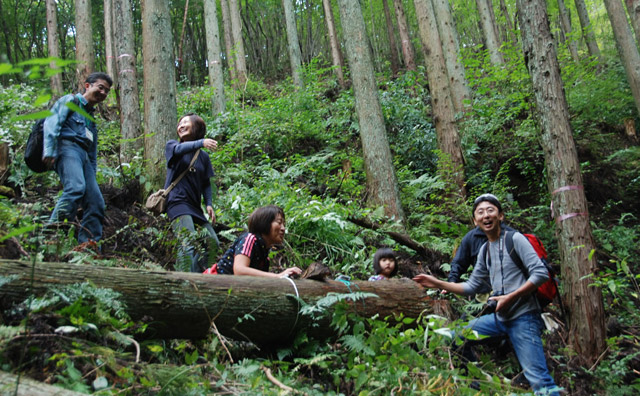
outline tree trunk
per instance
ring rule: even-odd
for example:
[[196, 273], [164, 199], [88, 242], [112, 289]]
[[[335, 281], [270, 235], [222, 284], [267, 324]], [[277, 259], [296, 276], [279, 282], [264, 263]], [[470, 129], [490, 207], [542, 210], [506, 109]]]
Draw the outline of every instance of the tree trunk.
[[625, 0], [626, 5], [630, 20], [635, 33], [636, 42], [640, 44], [640, 0]]
[[395, 38], [393, 22], [388, 4], [388, 0], [383, 0], [383, 7], [387, 29], [387, 33], [389, 41], [390, 59], [392, 75], [395, 76], [397, 75], [400, 68], [399, 60], [397, 52], [397, 46]]
[[[59, 41], [57, 26], [57, 5], [55, 0], [46, 0], [47, 30], [48, 57], [60, 58]], [[62, 73], [56, 73], [51, 76], [50, 84], [53, 97], [56, 98], [63, 94]], [[55, 62], [50, 62], [50, 69], [59, 69]]]
[[624, 9], [620, 0], [603, 0], [607, 10], [620, 56], [625, 70], [637, 110], [640, 114], [640, 55], [626, 16]]
[[76, 66], [76, 72], [78, 92], [84, 92], [84, 83], [89, 74], [94, 71], [94, 59], [95, 55], [94, 51], [93, 40], [91, 2], [90, 0], [75, 0], [76, 42], [76, 59], [78, 63]]
[[244, 90], [244, 87], [247, 81], [247, 72], [244, 47], [242, 36], [242, 20], [240, 16], [239, 6], [238, 4], [239, 0], [229, 0], [229, 5], [231, 28], [234, 47], [233, 48], [234, 63], [235, 67], [237, 81], [236, 88]]
[[286, 27], [289, 57], [293, 82], [296, 87], [300, 88], [304, 87], [301, 71], [302, 64], [301, 59], [300, 45], [299, 43], [293, 1], [291, 0], [282, 0], [282, 5], [283, 5]]
[[577, 43], [572, 32], [571, 19], [569, 11], [566, 6], [564, 0], [557, 0], [559, 12], [559, 16], [562, 29], [565, 37], [566, 43], [571, 55], [574, 62], [579, 62]]
[[331, 0], [322, 0], [324, 9], [324, 13], [328, 31], [332, 57], [333, 69], [340, 85], [343, 89], [346, 85], [343, 71], [344, 67], [344, 62], [336, 30], [331, 4]]
[[409, 70], [414, 71], [416, 70], [415, 55], [413, 47], [411, 43], [407, 21], [402, 0], [393, 0], [397, 20], [398, 24], [398, 28], [401, 40], [401, 45], [405, 67]]
[[435, 16], [437, 22], [438, 30], [448, 77], [448, 82], [451, 94], [453, 106], [456, 113], [461, 113], [467, 110], [466, 106], [471, 107], [471, 93], [466, 80], [464, 67], [460, 60], [460, 52], [458, 36], [450, 5], [448, 0], [432, 0]]
[[186, 0], [185, 3], [183, 18], [181, 32], [179, 41], [178, 46], [178, 76], [182, 75], [183, 63], [183, 48], [185, 29], [187, 21], [188, 12], [189, 6], [189, 0]]
[[389, 146], [373, 68], [372, 58], [362, 11], [358, 2], [349, 0], [338, 0], [348, 62], [350, 67], [354, 91], [356, 112], [358, 116], [360, 134], [364, 159], [365, 170], [367, 177], [367, 191], [370, 205], [383, 206], [386, 215], [404, 223], [404, 216], [399, 196], [397, 181], [393, 165], [391, 152]]
[[584, 0], [575, 0], [575, 4], [577, 12], [581, 26], [582, 35], [584, 39], [588, 49], [590, 56], [591, 56], [597, 59], [599, 64], [601, 64], [600, 56], [600, 52], [590, 20]]
[[233, 44], [232, 33], [228, 2], [227, 0], [220, 0], [223, 25], [224, 38], [226, 54], [227, 64], [231, 81], [235, 81], [235, 67], [233, 51]]
[[86, 393], [80, 393], [62, 388], [54, 385], [43, 383], [24, 376], [18, 376], [0, 371], [0, 391], [3, 395], [20, 396], [84, 396]]
[[[112, 86], [118, 86], [118, 76], [116, 70], [116, 60], [114, 55], [115, 51], [115, 39], [113, 13], [113, 0], [103, 0], [105, 41], [105, 51], [106, 71], [108, 75], [112, 77], [113, 82]], [[114, 97], [115, 96], [109, 96], [107, 100]]]
[[514, 24], [511, 19], [508, 8], [504, 0], [500, 0], [500, 10], [505, 21], [506, 39], [511, 41], [515, 46], [517, 43], [517, 36], [514, 31]]
[[144, 69], [144, 113], [145, 137], [144, 143], [145, 149], [144, 155], [146, 162], [147, 178], [153, 190], [163, 186], [166, 168], [165, 163], [164, 148], [167, 141], [176, 135], [177, 110], [176, 103], [175, 64], [173, 49], [173, 40], [170, 20], [169, 3], [163, 0], [142, 0], [143, 59]]
[[220, 55], [221, 51], [219, 30], [217, 13], [215, 0], [204, 0], [205, 26], [207, 38], [208, 67], [210, 84], [214, 90], [212, 101], [213, 114], [216, 115], [225, 111], [224, 81], [222, 63]]
[[596, 361], [604, 349], [606, 336], [603, 303], [601, 290], [593, 285], [592, 275], [597, 271], [596, 261], [591, 255], [595, 247], [589, 222], [587, 203], [584, 192], [580, 166], [569, 120], [568, 107], [564, 93], [557, 56], [550, 30], [545, 0], [517, 0], [525, 61], [531, 77], [542, 133], [541, 140], [545, 156], [549, 188], [556, 217], [556, 229], [561, 260], [565, 294], [562, 299], [568, 304], [569, 336], [571, 346], [578, 357], [590, 365]]
[[439, 149], [449, 158], [438, 160], [438, 167], [443, 179], [449, 182], [451, 188], [457, 196], [462, 197], [466, 195], [464, 184], [464, 162], [459, 134], [455, 121], [455, 117], [444, 59], [433, 8], [432, 0], [414, 0], [419, 30], [425, 58], [427, 76], [429, 83], [433, 113], [432, 117], [436, 130]]
[[34, 263], [0, 259], [0, 271], [7, 277], [17, 277], [0, 288], [0, 300], [4, 306], [21, 302], [31, 295], [42, 296], [50, 287], [88, 282], [98, 287], [111, 289], [121, 294], [120, 301], [126, 304], [126, 311], [133, 320], [146, 320], [150, 328], [144, 336], [162, 338], [205, 338], [209, 332], [212, 320], [220, 333], [232, 338], [250, 341], [260, 345], [285, 343], [293, 339], [294, 331], [305, 328], [321, 335], [330, 332], [330, 319], [318, 321], [299, 315], [300, 304], [294, 297], [298, 296], [306, 304], [312, 305], [329, 293], [367, 292], [377, 294], [379, 298], [372, 297], [349, 303], [355, 311], [367, 318], [377, 314], [382, 318], [396, 313], [415, 318], [424, 313], [434, 312], [445, 316], [449, 314], [447, 302], [431, 300], [415, 282], [405, 278], [379, 282], [354, 281], [345, 283], [337, 281], [296, 280], [245, 276], [214, 275], [174, 272], [150, 271], [60, 263]]
[[134, 31], [131, 0], [113, 0], [113, 16], [115, 36], [115, 48], [116, 64], [118, 72], [118, 88], [120, 96], [120, 120], [122, 140], [120, 144], [120, 158], [122, 163], [129, 163], [143, 146], [143, 141], [141, 137], [141, 122], [140, 103], [136, 63], [137, 58], [134, 41]]
[[491, 64], [495, 66], [499, 66], [504, 64], [504, 59], [502, 53], [500, 52], [501, 42], [497, 32], [496, 22], [494, 17], [493, 8], [491, 0], [476, 0], [477, 7], [482, 29], [484, 36], [484, 43], [489, 55]]

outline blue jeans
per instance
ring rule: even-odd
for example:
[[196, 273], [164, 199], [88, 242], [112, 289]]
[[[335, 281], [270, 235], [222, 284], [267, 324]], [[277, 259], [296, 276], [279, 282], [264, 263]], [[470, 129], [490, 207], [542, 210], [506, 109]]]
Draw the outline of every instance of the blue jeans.
[[99, 241], [102, 236], [103, 222], [105, 210], [105, 203], [97, 182], [95, 171], [89, 159], [88, 152], [77, 144], [68, 140], [58, 139], [58, 154], [55, 164], [55, 169], [59, 176], [63, 187], [63, 192], [56, 205], [48, 223], [60, 222], [65, 220], [75, 221], [78, 206], [83, 208], [82, 224], [77, 236], [79, 244], [90, 240]]
[[476, 331], [481, 335], [490, 336], [508, 336], [514, 349], [525, 376], [537, 395], [558, 395], [559, 390], [549, 372], [547, 366], [541, 338], [543, 323], [539, 313], [531, 312], [522, 315], [512, 320], [504, 322], [496, 318], [494, 314], [484, 315], [471, 321], [466, 327]]
[[[220, 244], [214, 229], [210, 223], [206, 222], [201, 225], [208, 233], [206, 240], [206, 248], [204, 252], [198, 251], [197, 246], [199, 243], [192, 216], [188, 215], [181, 215], [173, 223], [174, 232], [181, 242], [176, 263], [176, 269], [183, 270], [189, 267], [191, 272], [203, 273], [210, 266], [209, 261], [209, 255], [216, 254]], [[211, 261], [214, 263], [217, 257], [213, 257]]]

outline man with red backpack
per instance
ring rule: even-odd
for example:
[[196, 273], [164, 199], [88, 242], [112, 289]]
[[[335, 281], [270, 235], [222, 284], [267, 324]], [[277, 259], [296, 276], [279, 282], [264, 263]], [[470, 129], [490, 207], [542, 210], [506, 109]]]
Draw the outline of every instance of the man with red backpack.
[[[487, 236], [488, 240], [481, 248], [473, 271], [468, 281], [461, 283], [454, 283], [440, 280], [430, 275], [420, 274], [414, 277], [414, 281], [427, 288], [437, 288], [463, 295], [472, 295], [485, 289], [489, 284], [494, 293], [490, 300], [496, 303], [495, 313], [483, 315], [469, 322], [467, 326], [483, 336], [508, 336], [512, 344], [525, 375], [536, 394], [558, 395], [558, 388], [548, 370], [541, 339], [543, 324], [540, 314], [540, 306], [534, 295], [535, 290], [549, 279], [548, 271], [525, 236], [516, 232], [505, 231], [501, 226], [504, 216], [499, 200], [493, 194], [483, 194], [474, 201], [472, 213], [474, 222]], [[513, 259], [506, 245], [507, 238], [512, 240], [514, 252], [522, 262], [528, 273], [523, 272]]]

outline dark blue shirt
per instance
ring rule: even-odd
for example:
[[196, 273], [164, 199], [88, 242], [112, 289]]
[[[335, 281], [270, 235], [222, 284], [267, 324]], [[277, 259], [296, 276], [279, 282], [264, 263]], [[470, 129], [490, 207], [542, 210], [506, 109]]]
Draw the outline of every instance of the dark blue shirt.
[[[193, 171], [188, 171], [175, 187], [171, 191], [167, 198], [167, 214], [171, 220], [183, 215], [191, 215], [196, 223], [202, 224], [207, 221], [202, 210], [202, 197], [204, 197], [206, 206], [210, 206], [212, 197], [210, 179], [214, 174], [209, 156], [203, 149], [199, 155], [193, 166]], [[166, 189], [182, 172], [188, 168], [191, 161], [197, 150], [203, 147], [203, 140], [181, 143], [175, 140], [170, 140], [165, 146], [165, 155], [167, 162], [167, 174], [164, 188]]]
[[224, 254], [218, 263], [217, 270], [219, 274], [234, 274], [233, 267], [234, 259], [236, 255], [241, 254], [250, 258], [250, 267], [261, 271], [268, 272], [269, 268], [269, 261], [268, 257], [269, 251], [264, 240], [261, 235], [246, 232], [236, 239], [230, 248]]

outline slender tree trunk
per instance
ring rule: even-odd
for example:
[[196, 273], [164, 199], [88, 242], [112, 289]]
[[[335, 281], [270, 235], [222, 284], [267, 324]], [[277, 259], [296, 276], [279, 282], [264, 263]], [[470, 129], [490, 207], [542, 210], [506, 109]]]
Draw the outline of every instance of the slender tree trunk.
[[[103, 0], [104, 20], [105, 42], [106, 70], [107, 74], [112, 77], [113, 82], [112, 86], [118, 86], [118, 76], [116, 70], [116, 60], [114, 55], [115, 51], [115, 44], [113, 12], [113, 0]], [[114, 96], [110, 96], [107, 100], [110, 98], [114, 98]]]
[[164, 148], [167, 141], [175, 137], [177, 119], [174, 48], [170, 19], [169, 3], [164, 0], [142, 0], [143, 63], [144, 67], [144, 112], [145, 138], [144, 142], [147, 177], [153, 189], [157, 189], [164, 184], [164, 180], [166, 167], [165, 163]]
[[401, 40], [401, 45], [405, 67], [409, 70], [414, 71], [416, 70], [415, 53], [410, 39], [407, 21], [402, 0], [393, 0], [398, 26], [399, 33]]
[[298, 38], [298, 34], [296, 24], [293, 1], [291, 0], [282, 0], [286, 25], [288, 48], [292, 77], [294, 85], [301, 89], [304, 85], [301, 73], [301, 69], [302, 65], [301, 58], [300, 46]]
[[620, 0], [603, 0], [607, 10], [620, 56], [622, 61], [638, 112], [640, 113], [640, 55], [625, 13], [624, 9]]
[[500, 6], [500, 11], [505, 21], [506, 39], [510, 41], [515, 45], [517, 44], [517, 36], [514, 30], [514, 23], [513, 23], [507, 6], [504, 0], [500, 0], [499, 8]]
[[466, 80], [464, 67], [460, 60], [459, 56], [460, 52], [458, 36], [455, 24], [450, 7], [449, 0], [432, 0], [433, 7], [440, 37], [448, 78], [448, 83], [450, 88], [453, 106], [456, 113], [461, 113], [466, 111], [471, 105], [471, 92]]
[[456, 194], [463, 198], [466, 194], [464, 180], [464, 162], [459, 134], [456, 126], [454, 110], [449, 86], [447, 73], [434, 11], [432, 0], [414, 0], [416, 14], [425, 60], [430, 89], [433, 113], [432, 117], [436, 130], [439, 149], [448, 157], [447, 161], [439, 160], [438, 166], [443, 179], [449, 182]]
[[630, 20], [635, 33], [636, 42], [640, 44], [640, 0], [625, 0], [626, 5]]
[[501, 42], [498, 34], [491, 0], [476, 0], [477, 7], [484, 37], [484, 43], [489, 55], [491, 64], [495, 66], [499, 66], [504, 64], [504, 59], [502, 53], [500, 52]]
[[243, 90], [247, 80], [247, 69], [246, 65], [244, 45], [242, 37], [242, 20], [240, 14], [238, 2], [240, 0], [229, 0], [230, 21], [231, 23], [233, 43], [234, 45], [233, 51], [234, 59], [234, 63], [236, 70], [237, 83], [236, 87]]
[[[47, 26], [47, 35], [48, 55], [49, 57], [60, 58], [59, 44], [59, 40], [57, 28], [57, 5], [55, 0], [46, 0]], [[62, 73], [56, 73], [51, 76], [50, 83], [52, 93], [54, 98], [58, 97], [63, 94]], [[53, 60], [50, 64], [50, 69], [59, 69], [55, 62]]]
[[182, 75], [183, 63], [183, 49], [185, 29], [187, 21], [188, 12], [189, 6], [189, 0], [186, 0], [185, 3], [183, 18], [181, 32], [179, 41], [178, 46], [178, 75]]
[[93, 32], [91, 23], [92, 19], [91, 0], [75, 0], [76, 39], [76, 59], [78, 62], [76, 69], [78, 92], [84, 92], [84, 83], [89, 74], [94, 71], [94, 61], [95, 55], [93, 41]]
[[545, 156], [549, 189], [556, 218], [556, 229], [562, 264], [565, 295], [562, 300], [569, 305], [568, 314], [570, 343], [576, 355], [589, 364], [595, 363], [606, 346], [605, 320], [601, 290], [593, 285], [592, 277], [598, 269], [592, 253], [595, 247], [589, 222], [587, 205], [577, 153], [569, 120], [568, 107], [564, 93], [554, 42], [550, 31], [545, 0], [517, 0], [525, 61], [531, 77], [542, 134], [541, 140]]
[[387, 137], [382, 110], [376, 84], [370, 47], [368, 41], [365, 24], [360, 5], [357, 1], [345, 0], [338, 0], [347, 56], [352, 78], [355, 100], [356, 110], [358, 117], [367, 182], [367, 191], [370, 204], [384, 207], [385, 214], [398, 220], [404, 224], [404, 215], [399, 197], [398, 187]]
[[[13, 64], [17, 63], [12, 54], [11, 41], [11, 35], [9, 31], [9, 27], [5, 18], [0, 17], [0, 26], [3, 34], [7, 57], [8, 61]], [[0, 0], [0, 16], [4, 14], [3, 10], [2, 1]]]
[[324, 9], [324, 13], [328, 31], [331, 50], [333, 69], [340, 85], [343, 89], [346, 85], [343, 70], [344, 66], [344, 62], [337, 34], [331, 4], [331, 0], [322, 0]]
[[236, 79], [235, 74], [235, 67], [233, 51], [233, 42], [231, 24], [228, 2], [227, 0], [220, 0], [223, 25], [224, 38], [227, 63], [231, 82]]
[[389, 42], [391, 67], [392, 75], [395, 76], [397, 75], [400, 68], [399, 60], [397, 52], [397, 44], [395, 38], [393, 21], [388, 4], [388, 0], [383, 0], [383, 6], [387, 31]]
[[220, 55], [221, 51], [219, 30], [217, 13], [215, 0], [204, 0], [205, 25], [207, 38], [208, 67], [210, 84], [214, 90], [214, 94], [212, 100], [213, 114], [216, 115], [225, 111], [225, 105], [224, 84], [222, 63]]
[[115, 53], [118, 78], [118, 88], [120, 100], [120, 123], [122, 140], [120, 144], [120, 158], [122, 163], [129, 163], [143, 147], [143, 141], [141, 137], [141, 121], [140, 102], [136, 64], [137, 57], [135, 51], [132, 0], [113, 0], [113, 17], [115, 37]]
[[577, 43], [572, 33], [571, 19], [569, 11], [566, 6], [564, 0], [557, 0], [559, 12], [560, 23], [565, 36], [566, 43], [571, 55], [574, 62], [579, 62]]
[[601, 64], [600, 56], [600, 52], [590, 20], [584, 0], [575, 0], [575, 4], [577, 12], [581, 26], [582, 35], [584, 39], [588, 49], [590, 56], [597, 59], [599, 64]]

